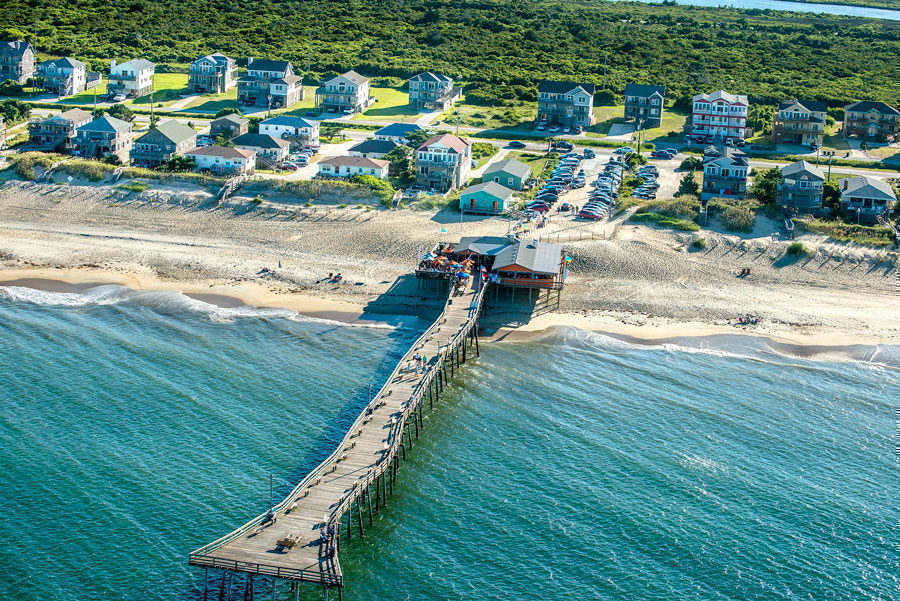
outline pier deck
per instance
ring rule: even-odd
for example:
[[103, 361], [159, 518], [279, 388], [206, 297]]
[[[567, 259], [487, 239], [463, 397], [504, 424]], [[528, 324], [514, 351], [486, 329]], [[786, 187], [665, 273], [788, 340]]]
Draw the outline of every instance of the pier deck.
[[[349, 511], [347, 534], [351, 535], [354, 528], [363, 535], [363, 502], [368, 505], [370, 524], [372, 505], [385, 504], [388, 485], [392, 491], [401, 453], [405, 459], [404, 430], [411, 446], [413, 425], [417, 438], [422, 421], [422, 405], [441, 389], [450, 372], [464, 362], [467, 344], [477, 343], [476, 331], [485, 285], [477, 278], [473, 278], [464, 290], [450, 294], [442, 314], [409, 349], [382, 388], [356, 420], [337, 449], [299, 484], [272, 512], [261, 515], [229, 534], [190, 554], [190, 565], [269, 576], [279, 579], [317, 583], [326, 587], [343, 587], [342, 575], [338, 559], [342, 517]], [[405, 370], [416, 352], [429, 358], [426, 373]], [[320, 531], [333, 528], [334, 536], [324, 541]], [[356, 525], [352, 509], [356, 502]]]

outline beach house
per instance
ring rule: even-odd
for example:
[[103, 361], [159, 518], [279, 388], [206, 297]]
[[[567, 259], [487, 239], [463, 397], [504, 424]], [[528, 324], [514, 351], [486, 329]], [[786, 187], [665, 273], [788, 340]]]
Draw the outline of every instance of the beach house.
[[326, 177], [337, 177], [348, 178], [357, 175], [369, 175], [385, 180], [388, 176], [389, 162], [384, 160], [363, 157], [341, 156], [324, 158], [318, 164], [318, 175]]
[[495, 215], [504, 213], [510, 206], [514, 193], [512, 189], [493, 181], [487, 181], [466, 188], [461, 192], [459, 207], [461, 212], [473, 214]]
[[776, 193], [777, 206], [786, 211], [817, 216], [822, 215], [823, 186], [825, 179], [825, 175], [819, 168], [805, 160], [802, 160], [781, 168], [781, 182], [777, 184]]
[[190, 63], [189, 70], [188, 90], [192, 93], [201, 94], [216, 94], [223, 93], [236, 85], [238, 76], [237, 64], [235, 60], [217, 52], [199, 58]]
[[255, 151], [235, 147], [213, 146], [208, 146], [187, 151], [185, 156], [191, 158], [195, 161], [195, 171], [222, 176], [235, 176], [252, 175], [255, 171], [256, 155]]
[[462, 88], [454, 85], [452, 78], [442, 74], [429, 72], [423, 72], [411, 78], [408, 83], [409, 106], [415, 110], [446, 110], [461, 97]]
[[72, 109], [44, 118], [33, 119], [29, 124], [30, 147], [35, 150], [51, 152], [71, 153], [75, 147], [74, 142], [78, 128], [91, 122], [93, 118], [90, 112], [80, 109]]
[[844, 109], [844, 115], [842, 135], [846, 138], [852, 137], [859, 138], [866, 142], [889, 142], [897, 140], [900, 133], [900, 111], [884, 102], [864, 101], [847, 105]]
[[132, 146], [132, 123], [109, 116], [103, 116], [93, 120], [77, 129], [75, 140], [75, 153], [79, 156], [87, 158], [103, 158], [111, 156], [117, 157], [121, 163], [126, 164], [129, 159], [129, 153]]
[[392, 123], [375, 131], [374, 135], [376, 140], [385, 140], [392, 141], [398, 144], [410, 145], [409, 135], [424, 130], [421, 126], [411, 123]]
[[700, 199], [704, 201], [714, 198], [730, 198], [741, 199], [746, 198], [747, 192], [746, 183], [749, 165], [749, 160], [746, 154], [734, 148], [726, 147], [719, 149], [714, 146], [710, 146], [705, 150], [703, 160], [703, 182]]
[[871, 177], [856, 177], [841, 180], [839, 184], [841, 198], [840, 203], [842, 212], [845, 217], [860, 223], [870, 224], [876, 222], [879, 215], [890, 218], [897, 200], [896, 194], [888, 182]]
[[596, 88], [593, 84], [555, 81], [540, 81], [538, 87], [538, 122], [550, 126], [558, 126], [569, 129], [576, 127], [587, 128], [594, 122], [593, 109], [593, 102]]
[[401, 145], [397, 143], [389, 140], [367, 139], [351, 147], [348, 152], [350, 156], [380, 159], [384, 158], [384, 156]]
[[295, 116], [281, 115], [262, 120], [259, 125], [259, 133], [266, 134], [288, 141], [293, 149], [301, 148], [306, 146], [318, 148], [320, 125], [319, 121]]
[[247, 74], [240, 77], [237, 82], [237, 95], [239, 103], [246, 106], [277, 109], [291, 106], [304, 98], [304, 89], [302, 83], [302, 77], [294, 74], [292, 65], [289, 61], [262, 59], [256, 59], [248, 57]]
[[78, 94], [86, 90], [99, 86], [102, 80], [101, 75], [97, 72], [88, 71], [85, 64], [81, 61], [71, 58], [65, 57], [57, 59], [44, 61], [38, 64], [36, 78], [38, 87], [49, 93], [62, 97]]
[[625, 85], [624, 94], [625, 101], [624, 116], [625, 122], [634, 122], [637, 129], [643, 130], [660, 127], [663, 113], [663, 107], [665, 92], [664, 86], [629, 83]]
[[742, 144], [747, 134], [748, 98], [744, 95], [734, 95], [723, 90], [719, 90], [710, 94], [699, 94], [693, 97], [692, 102], [691, 137], [697, 142], [701, 143], [724, 144], [730, 142]]
[[182, 156], [196, 147], [196, 131], [191, 127], [174, 119], [158, 123], [156, 127], [145, 133], [136, 139], [130, 153], [131, 159], [133, 164], [141, 167], [154, 168], [164, 164], [177, 155]]
[[224, 139], [228, 140], [240, 135], [247, 133], [249, 129], [249, 119], [240, 114], [230, 113], [217, 118], [210, 122], [210, 135], [213, 139], [221, 135]]
[[237, 148], [256, 152], [256, 168], [272, 169], [279, 168], [288, 157], [290, 150], [290, 142], [268, 134], [252, 133], [248, 133], [235, 137], [232, 141]]
[[482, 177], [483, 181], [497, 183], [514, 190], [522, 190], [525, 186], [530, 176], [530, 167], [524, 163], [515, 159], [506, 159], [492, 163], [486, 167]]
[[112, 60], [107, 89], [109, 94], [122, 94], [128, 97], [140, 97], [149, 94], [153, 88], [153, 79], [155, 71], [155, 64], [143, 59], [134, 59], [120, 64]]
[[787, 100], [779, 104], [773, 116], [772, 133], [772, 141], [776, 144], [788, 144], [805, 146], [810, 148], [822, 146], [827, 109], [827, 105], [823, 102], [807, 100]]
[[35, 53], [30, 43], [20, 40], [0, 41], [0, 83], [12, 80], [24, 85], [35, 73]]
[[325, 112], [348, 114], [352, 114], [364, 111], [376, 100], [370, 96], [370, 80], [356, 72], [351, 70], [322, 82], [316, 92], [315, 101], [316, 107]]
[[417, 148], [415, 155], [415, 161], [416, 183], [424, 188], [443, 192], [464, 186], [471, 177], [472, 161], [471, 143], [451, 134], [440, 134], [432, 137]]

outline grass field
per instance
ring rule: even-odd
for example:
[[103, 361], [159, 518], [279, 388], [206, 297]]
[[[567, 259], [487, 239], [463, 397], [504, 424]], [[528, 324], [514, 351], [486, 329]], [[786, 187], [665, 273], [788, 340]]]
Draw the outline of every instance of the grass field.
[[59, 102], [65, 104], [93, 104], [95, 93], [98, 98], [107, 93], [107, 78], [104, 76], [100, 85], [95, 88], [90, 89], [75, 95], [61, 99]]
[[[681, 135], [669, 138], [668, 134], [673, 131], [682, 132], [688, 120], [688, 114], [668, 109], [664, 109], [661, 127], [644, 130], [643, 136], [646, 142], [670, 141], [675, 142], [681, 142]], [[608, 134], [610, 127], [614, 124], [624, 123], [624, 105], [615, 105], [613, 106], [600, 106], [594, 107], [595, 124], [586, 130], [585, 134], [589, 137], [604, 137]]]
[[[182, 73], [156, 73], [154, 76], [154, 92], [152, 96], [154, 106], [168, 106], [179, 99], [184, 92], [185, 94], [189, 75]], [[148, 106], [150, 105], [151, 95], [146, 95], [128, 102], [131, 104]]]
[[512, 151], [507, 154], [507, 158], [515, 159], [529, 166], [531, 171], [531, 177], [536, 178], [542, 173], [547, 163], [548, 157], [532, 152]]
[[868, 151], [868, 156], [882, 160], [889, 163], [900, 163], [900, 147], [894, 146], [884, 146], [886, 147], [873, 148]]
[[445, 126], [455, 126], [458, 113], [460, 125], [493, 129], [529, 130], [533, 129], [533, 122], [536, 117], [537, 110], [535, 104], [523, 104], [511, 107], [489, 107], [466, 104], [464, 96], [460, 101], [447, 111], [440, 115], [438, 122]]
[[353, 119], [360, 120], [381, 120], [395, 122], [413, 122], [421, 115], [418, 111], [411, 109], [408, 105], [408, 93], [397, 88], [372, 87], [370, 94], [376, 98], [376, 102], [364, 113], [354, 116]]

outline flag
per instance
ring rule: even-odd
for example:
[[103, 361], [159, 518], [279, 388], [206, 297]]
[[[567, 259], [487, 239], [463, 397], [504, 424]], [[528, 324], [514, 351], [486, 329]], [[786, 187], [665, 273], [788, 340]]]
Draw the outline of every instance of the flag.
[[445, 233], [448, 231], [444, 228], [442, 228], [441, 231], [441, 233]]

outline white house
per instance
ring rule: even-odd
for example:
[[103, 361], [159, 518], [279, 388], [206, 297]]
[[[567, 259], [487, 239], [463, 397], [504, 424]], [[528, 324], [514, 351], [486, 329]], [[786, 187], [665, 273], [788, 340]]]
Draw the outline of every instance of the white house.
[[361, 157], [338, 156], [336, 157], [329, 157], [319, 162], [319, 175], [335, 177], [351, 177], [355, 175], [369, 175], [374, 176], [380, 179], [387, 179], [390, 162], [384, 160]]
[[353, 157], [361, 157], [379, 159], [383, 159], [389, 153], [400, 146], [398, 143], [389, 140], [367, 139], [349, 148], [348, 154]]
[[320, 123], [316, 121], [294, 116], [275, 116], [260, 122], [259, 133], [273, 136], [290, 142], [292, 146], [307, 146], [318, 147]]
[[892, 213], [897, 199], [894, 191], [888, 182], [871, 177], [857, 177], [840, 180], [841, 207], [842, 213], [849, 218], [854, 218], [860, 223], [874, 223], [879, 215], [889, 218]]
[[749, 105], [747, 96], [731, 94], [722, 90], [708, 94], [699, 94], [693, 97], [693, 106], [691, 126], [691, 135], [695, 141], [702, 143], [724, 143], [730, 140], [744, 140], [747, 133], [746, 125]]
[[290, 142], [274, 136], [266, 134], [252, 133], [248, 133], [235, 137], [232, 141], [237, 148], [256, 152], [256, 162], [259, 167], [271, 169], [282, 164], [287, 158], [289, 154]]
[[409, 135], [424, 129], [420, 126], [413, 123], [392, 123], [376, 131], [374, 135], [376, 140], [391, 141], [400, 144], [409, 145]]
[[139, 97], [149, 94], [152, 89], [155, 64], [143, 59], [135, 59], [118, 65], [114, 59], [111, 64], [108, 86], [108, 93], [113, 94], [123, 94], [129, 97]]
[[256, 151], [234, 147], [212, 146], [206, 146], [189, 151], [184, 155], [195, 160], [197, 171], [205, 172], [207, 171], [217, 175], [251, 175], [255, 172]]
[[370, 80], [352, 70], [324, 81], [316, 91], [316, 106], [326, 112], [350, 114], [364, 111], [376, 100], [370, 96]]

